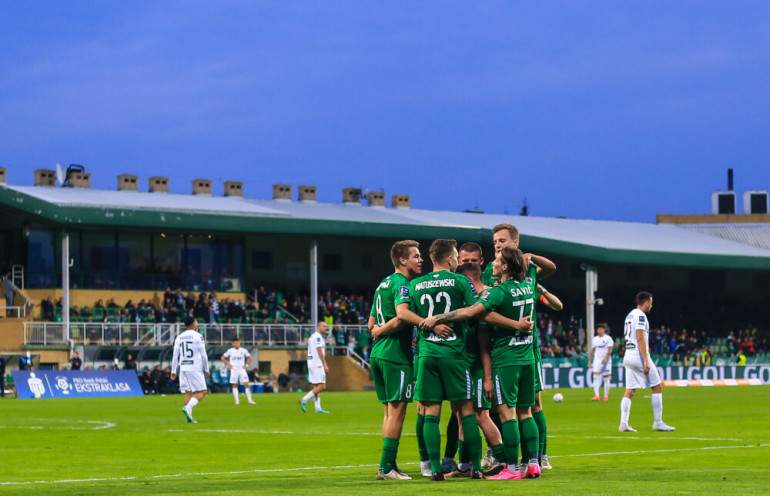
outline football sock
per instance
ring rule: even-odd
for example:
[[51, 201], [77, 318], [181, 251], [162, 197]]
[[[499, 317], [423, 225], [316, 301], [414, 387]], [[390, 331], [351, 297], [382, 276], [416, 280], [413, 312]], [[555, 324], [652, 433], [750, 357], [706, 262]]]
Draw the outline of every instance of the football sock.
[[239, 394], [237, 386], [232, 389], [232, 393], [234, 397], [236, 403], [240, 402], [239, 401]]
[[518, 422], [514, 419], [503, 422], [501, 431], [504, 447], [504, 460], [507, 465], [514, 467], [517, 463], [520, 438], [518, 424]]
[[537, 425], [533, 417], [524, 418], [520, 423], [522, 432], [522, 445], [526, 445], [527, 457], [522, 460], [528, 460], [530, 464], [534, 461], [536, 464], [538, 459], [539, 435]]
[[604, 396], [607, 397], [609, 396], [610, 386], [611, 388], [610, 381], [610, 377], [606, 376], [604, 378]]
[[539, 453], [541, 456], [546, 455], [547, 451], [547, 426], [546, 417], [543, 410], [533, 413], [532, 415], [536, 423], [538, 428], [539, 438]]
[[658, 423], [662, 422], [663, 402], [662, 401], [662, 393], [653, 393], [651, 396], [652, 405], [654, 417], [654, 422]]
[[383, 438], [383, 446], [380, 464], [380, 469], [383, 473], [387, 473], [396, 468], [396, 460], [399, 443], [399, 439], [393, 438]]
[[198, 399], [194, 397], [192, 397], [189, 401], [187, 405], [188, 411], [192, 412], [193, 408], [199, 403]]
[[444, 454], [444, 458], [454, 459], [458, 449], [459, 431], [457, 416], [453, 413], [450, 417], [446, 430], [446, 444]]
[[481, 470], [481, 456], [482, 442], [477, 420], [475, 414], [462, 416], [463, 439], [464, 437], [463, 443], [464, 447], [468, 452], [472, 466], [474, 470]]
[[312, 390], [308, 392], [302, 399], [303, 402], [307, 402], [308, 401], [314, 397], [314, 394]]
[[441, 434], [439, 426], [439, 417], [432, 415], [425, 415], [424, 425], [423, 429], [424, 435], [424, 439], [427, 451], [428, 457], [430, 460], [432, 473], [442, 473], [440, 454]]
[[523, 428], [523, 423], [519, 420], [518, 425], [520, 439], [520, 443], [521, 461], [524, 465], [527, 463], [529, 458], [528, 447], [524, 440], [525, 438]]
[[631, 403], [632, 403], [631, 399], [624, 396], [621, 401], [621, 417], [620, 421], [621, 425], [628, 425], [629, 417], [630, 417]]
[[424, 435], [424, 428], [425, 416], [418, 414], [417, 417], [416, 428], [416, 432], [418, 447], [420, 461], [426, 461], [429, 459], [427, 451], [425, 444]]
[[315, 409], [316, 411], [320, 411], [322, 409], [321, 406], [321, 400], [320, 395], [315, 395], [314, 400]]
[[601, 382], [600, 381], [600, 376], [598, 375], [594, 375], [593, 378], [593, 384], [594, 394], [595, 396], [599, 396]]
[[496, 445], [491, 447], [493, 455], [498, 462], [502, 462], [506, 461], [504, 444], [500, 443], [502, 444]]
[[247, 397], [248, 401], [253, 401], [252, 399], [252, 395], [251, 391], [250, 386], [245, 386], [245, 393]]
[[469, 451], [466, 444], [464, 442], [461, 438], [458, 442], [458, 459], [460, 463], [470, 463], [471, 459]]

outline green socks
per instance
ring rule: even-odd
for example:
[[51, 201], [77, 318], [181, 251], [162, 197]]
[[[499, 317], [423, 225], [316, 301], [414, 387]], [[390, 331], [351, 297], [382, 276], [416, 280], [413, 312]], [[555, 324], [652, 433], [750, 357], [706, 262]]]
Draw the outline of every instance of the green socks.
[[380, 471], [387, 473], [396, 468], [396, 460], [399, 443], [399, 439], [391, 438], [383, 438], [383, 446], [380, 464]]
[[431, 466], [432, 473], [442, 473], [440, 453], [441, 435], [439, 424], [439, 417], [432, 415], [425, 415], [423, 432], [424, 436], [424, 440]]
[[481, 453], [482, 443], [477, 420], [475, 414], [462, 416], [463, 439], [463, 447], [468, 452], [473, 470], [481, 471]]
[[538, 428], [539, 436], [539, 450], [540, 456], [547, 455], [547, 425], [546, 418], [544, 412], [541, 410], [532, 414], [534, 418]]
[[425, 443], [424, 434], [424, 428], [425, 416], [418, 414], [417, 417], [416, 428], [416, 432], [418, 447], [420, 461], [426, 461], [429, 459], [428, 454]]
[[504, 462], [506, 460], [504, 444], [500, 444], [495, 446], [491, 446], [491, 449], [494, 456], [496, 460], [500, 462]]
[[457, 416], [452, 414], [447, 425], [446, 436], [446, 445], [445, 447], [444, 458], [454, 458], [458, 450], [459, 430]]
[[521, 421], [522, 442], [526, 445], [527, 457], [528, 460], [538, 460], [539, 439], [538, 427], [533, 417], [529, 417]]
[[515, 419], [510, 419], [502, 423], [502, 428], [501, 432], [503, 441], [505, 458], [504, 456], [505, 463], [511, 466], [515, 466], [517, 462], [520, 439], [518, 423]]

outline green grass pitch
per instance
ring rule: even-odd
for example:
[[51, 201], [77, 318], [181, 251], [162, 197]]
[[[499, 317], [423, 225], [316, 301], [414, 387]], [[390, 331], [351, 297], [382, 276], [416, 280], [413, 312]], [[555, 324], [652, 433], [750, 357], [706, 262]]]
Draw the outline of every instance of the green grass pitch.
[[210, 395], [194, 410], [198, 424], [187, 424], [181, 411], [182, 396], [67, 400], [0, 400], [0, 461], [0, 494], [205, 494], [228, 495], [265, 494], [466, 494], [477, 491], [486, 494], [520, 493], [535, 494], [752, 494], [767, 493], [770, 470], [770, 386], [669, 388], [664, 391], [664, 419], [678, 429], [672, 433], [653, 432], [649, 390], [637, 393], [629, 422], [640, 432], [628, 436], [617, 432], [621, 389], [613, 389], [610, 402], [590, 402], [591, 390], [562, 390], [564, 403], [552, 402], [552, 391], [544, 392], [549, 431], [549, 456], [554, 467], [539, 480], [509, 481], [452, 480], [434, 483], [420, 477], [414, 428], [415, 408], [411, 404], [399, 453], [399, 466], [415, 478], [411, 481], [374, 481], [381, 445], [382, 408], [371, 393], [323, 393], [323, 405], [331, 415], [303, 414], [297, 402], [299, 394], [255, 394], [257, 405], [233, 404], [232, 394]]

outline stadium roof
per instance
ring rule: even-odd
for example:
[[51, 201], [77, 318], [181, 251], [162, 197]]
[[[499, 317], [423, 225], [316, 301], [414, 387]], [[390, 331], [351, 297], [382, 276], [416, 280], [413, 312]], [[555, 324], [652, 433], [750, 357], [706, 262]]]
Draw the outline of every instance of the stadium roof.
[[518, 216], [366, 206], [359, 204], [335, 204], [282, 200], [264, 200], [203, 195], [189, 195], [31, 186], [0, 185], [0, 204], [46, 223], [59, 226], [144, 228], [156, 230], [173, 230], [248, 233], [270, 232], [312, 235], [426, 239], [441, 237], [488, 243], [493, 225], [509, 221], [521, 231], [522, 245], [525, 249], [582, 258], [589, 262], [600, 262], [712, 268], [770, 269], [770, 249], [700, 233], [676, 225]]
[[755, 224], [750, 224], [678, 224], [679, 227], [693, 231], [710, 235], [765, 249], [770, 251], [770, 223], [760, 224]]

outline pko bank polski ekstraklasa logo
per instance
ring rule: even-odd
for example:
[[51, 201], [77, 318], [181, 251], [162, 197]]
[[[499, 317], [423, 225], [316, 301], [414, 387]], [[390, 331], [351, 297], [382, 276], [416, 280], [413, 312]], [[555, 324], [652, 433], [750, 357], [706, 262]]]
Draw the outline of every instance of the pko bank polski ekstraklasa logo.
[[60, 391], [64, 395], [69, 395], [71, 390], [73, 390], [73, 386], [69, 383], [66, 377], [62, 376], [56, 376], [56, 380], [55, 385], [56, 389]]

